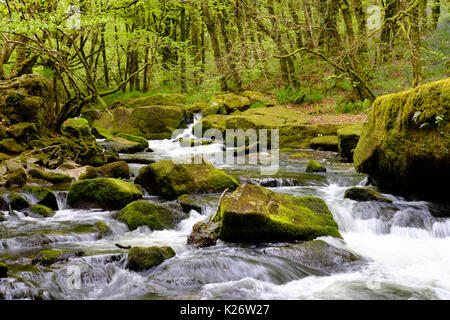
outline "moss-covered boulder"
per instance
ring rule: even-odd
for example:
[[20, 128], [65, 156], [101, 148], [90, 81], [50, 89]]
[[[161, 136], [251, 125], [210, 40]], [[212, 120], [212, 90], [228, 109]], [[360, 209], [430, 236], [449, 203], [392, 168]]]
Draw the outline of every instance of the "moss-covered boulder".
[[19, 141], [24, 141], [28, 140], [36, 135], [37, 131], [37, 126], [33, 123], [26, 122], [22, 122], [20, 123], [14, 124], [9, 130], [10, 135], [15, 139]]
[[344, 158], [348, 160], [353, 160], [353, 152], [356, 147], [360, 137], [363, 127], [363, 123], [358, 124], [344, 128], [338, 130], [337, 135], [338, 133], [338, 150], [340, 157]]
[[8, 194], [8, 198], [10, 206], [12, 210], [22, 210], [29, 207], [30, 205], [28, 201], [22, 196], [16, 193], [14, 193], [9, 195]]
[[97, 178], [78, 181], [73, 183], [70, 188], [67, 201], [70, 206], [76, 208], [92, 208], [97, 207], [107, 209], [120, 209], [124, 207], [129, 203], [142, 198], [143, 194], [135, 185], [125, 181], [111, 178]]
[[94, 223], [94, 228], [99, 232], [102, 237], [108, 235], [112, 233], [112, 231], [105, 222], [101, 221], [98, 221]]
[[159, 105], [163, 106], [182, 105], [186, 104], [186, 99], [185, 95], [181, 94], [163, 94], [159, 93], [146, 97], [131, 99], [126, 104], [132, 107], [143, 106], [152, 106]]
[[8, 139], [4, 139], [0, 141], [0, 152], [6, 153], [7, 154], [19, 154], [26, 150], [24, 146], [18, 143], [15, 139], [10, 138]]
[[115, 178], [123, 178], [127, 179], [130, 178], [130, 173], [128, 164], [124, 161], [118, 161], [116, 162], [112, 162], [98, 168], [96, 168], [96, 172], [98, 176], [102, 177]]
[[133, 230], [141, 226], [147, 226], [151, 230], [163, 230], [172, 228], [177, 221], [177, 215], [171, 210], [159, 205], [153, 203], [142, 201], [134, 201], [121, 210], [121, 212], [117, 215], [117, 219], [127, 224], [130, 229]]
[[45, 217], [51, 217], [56, 213], [52, 209], [43, 205], [42, 205], [36, 204], [38, 205], [34, 205], [30, 206], [29, 211], [31, 214], [40, 216]]
[[87, 166], [85, 169], [84, 173], [83, 173], [79, 176], [79, 180], [93, 179], [98, 177], [98, 175], [97, 171], [94, 167], [90, 166]]
[[150, 248], [132, 247], [128, 253], [128, 257], [127, 268], [134, 271], [141, 271], [149, 269], [162, 263], [166, 260], [171, 258], [176, 255], [175, 251], [170, 247], [148, 247]]
[[0, 280], [1, 278], [5, 278], [7, 277], [8, 269], [7, 265], [4, 263], [0, 263]]
[[317, 172], [326, 172], [326, 169], [322, 164], [315, 160], [309, 160], [306, 167], [306, 172], [312, 173]]
[[341, 238], [336, 222], [326, 204], [322, 199], [315, 197], [297, 197], [276, 193], [260, 186], [246, 184], [241, 186], [231, 195], [225, 196], [220, 207], [219, 212], [214, 222], [220, 221], [219, 239], [233, 242], [250, 242], [254, 243], [304, 240], [311, 240], [321, 236], [331, 236]]
[[137, 142], [132, 141], [116, 136], [112, 136], [103, 141], [99, 142], [99, 143], [105, 150], [109, 152], [125, 153], [129, 154], [130, 153], [142, 152], [146, 149], [142, 145]]
[[148, 140], [144, 138], [139, 136], [135, 136], [130, 134], [124, 133], [119, 133], [117, 136], [117, 137], [125, 139], [129, 141], [135, 142], [139, 144], [142, 149], [143, 150], [145, 150], [147, 147], [148, 149]]
[[235, 178], [216, 168], [210, 163], [204, 160], [199, 164], [192, 163], [190, 164], [177, 164], [170, 160], [163, 160], [144, 167], [140, 170], [139, 174], [136, 178], [135, 183], [139, 184], [147, 190], [150, 194], [159, 195], [167, 199], [175, 199], [183, 194], [192, 193], [214, 193], [221, 192], [226, 189], [235, 190], [239, 184]]
[[378, 192], [372, 189], [366, 188], [357, 187], [353, 187], [348, 189], [347, 189], [344, 194], [344, 198], [352, 199], [352, 200], [365, 202], [366, 201], [377, 201], [381, 202], [392, 203], [392, 200], [384, 196]]
[[100, 116], [96, 115], [97, 118], [91, 118], [91, 125], [109, 130], [113, 134], [125, 133], [150, 139], [170, 139], [174, 130], [183, 126], [185, 122], [185, 111], [183, 107], [179, 106], [149, 106], [130, 108], [120, 107], [112, 110], [113, 118], [105, 112], [100, 112]]
[[423, 85], [408, 91], [388, 95], [377, 98], [373, 104], [368, 117], [368, 122], [364, 124], [362, 133], [354, 154], [354, 164], [356, 169], [369, 175], [373, 183], [379, 186], [382, 191], [421, 198], [426, 200], [448, 202], [450, 201], [447, 188], [443, 188], [438, 181], [450, 181], [450, 78], [442, 80]]
[[56, 197], [54, 193], [49, 189], [44, 187], [38, 186], [27, 186], [22, 189], [21, 192], [32, 194], [37, 200], [37, 204], [45, 206], [50, 208], [51, 209], [56, 210], [58, 209], [58, 205]]
[[311, 139], [310, 143], [310, 147], [313, 149], [317, 149], [325, 151], [329, 151], [338, 152], [338, 137], [334, 135], [331, 135], [327, 136], [322, 136]]
[[58, 262], [65, 262], [69, 260], [71, 258], [84, 256], [86, 254], [82, 251], [71, 251], [51, 250], [44, 250], [40, 252], [32, 259], [32, 263], [33, 265], [40, 264], [38, 265], [48, 266]]
[[6, 184], [5, 182], [6, 187], [10, 187], [15, 186], [22, 187], [27, 181], [27, 176], [24, 170], [22, 169], [18, 169], [8, 174], [6, 178]]
[[242, 96], [237, 95], [233, 93], [228, 93], [226, 94], [218, 95], [211, 100], [211, 104], [220, 105], [224, 105], [227, 113], [230, 114], [234, 112], [235, 111], [243, 111], [248, 109], [251, 105], [252, 104], [249, 98]]
[[71, 177], [65, 174], [56, 172], [46, 171], [41, 170], [37, 169], [32, 169], [27, 172], [33, 177], [33, 178], [43, 180], [49, 182], [53, 184], [58, 184], [69, 183], [73, 180], [72, 179]]
[[100, 127], [98, 126], [93, 126], [91, 129], [91, 133], [98, 139], [107, 139], [113, 137], [112, 133], [108, 130]]

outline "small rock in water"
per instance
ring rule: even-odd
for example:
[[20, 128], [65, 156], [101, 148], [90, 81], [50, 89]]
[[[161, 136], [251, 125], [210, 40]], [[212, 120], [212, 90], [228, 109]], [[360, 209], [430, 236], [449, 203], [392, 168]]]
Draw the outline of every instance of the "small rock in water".
[[127, 268], [134, 271], [141, 271], [149, 269], [162, 263], [166, 260], [175, 256], [176, 254], [174, 250], [170, 247], [155, 247], [141, 248], [143, 247], [135, 247], [131, 248], [128, 254], [128, 259]]
[[32, 261], [32, 265], [38, 264], [46, 266], [48, 266], [57, 262], [63, 262], [67, 261], [71, 258], [84, 256], [86, 254], [82, 251], [71, 251], [49, 250], [44, 250], [40, 252], [36, 255], [36, 256]]
[[344, 196], [344, 198], [348, 198], [357, 201], [377, 201], [381, 202], [392, 203], [392, 200], [384, 196], [378, 192], [372, 189], [367, 188], [353, 187], [351, 188], [346, 190]]
[[321, 164], [318, 162], [314, 160], [311, 160], [307, 163], [306, 172], [326, 172], [326, 168]]

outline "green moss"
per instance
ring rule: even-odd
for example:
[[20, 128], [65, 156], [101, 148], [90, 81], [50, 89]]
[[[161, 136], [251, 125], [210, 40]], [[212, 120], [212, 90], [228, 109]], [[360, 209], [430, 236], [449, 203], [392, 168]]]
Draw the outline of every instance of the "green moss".
[[175, 256], [175, 251], [170, 247], [150, 247], [148, 248], [134, 247], [129, 250], [128, 255], [128, 259], [127, 268], [134, 271], [141, 271], [149, 269], [162, 263], [166, 260]]
[[33, 178], [47, 181], [53, 184], [59, 184], [68, 183], [72, 181], [72, 178], [69, 176], [61, 173], [44, 171], [37, 169], [32, 169], [27, 172], [33, 177]]
[[85, 172], [83, 173], [79, 176], [79, 180], [81, 180], [92, 179], [97, 178], [98, 174], [96, 169], [95, 168], [91, 166], [87, 166]]
[[176, 217], [173, 212], [166, 208], [149, 202], [141, 201], [134, 201], [121, 210], [118, 216], [119, 220], [126, 223], [131, 230], [133, 230], [141, 226], [147, 226], [151, 230], [161, 230], [173, 227]]
[[110, 163], [96, 169], [97, 174], [102, 177], [115, 178], [123, 178], [127, 179], [130, 178], [129, 166], [128, 165], [125, 161], [119, 161]]
[[26, 199], [22, 196], [16, 193], [8, 195], [8, 198], [10, 203], [11, 209], [16, 210], [21, 210], [29, 207], [30, 205]]
[[221, 205], [217, 219], [220, 223], [219, 237], [225, 241], [242, 242], [270, 242], [281, 241], [310, 240], [320, 236], [330, 235], [336, 237], [341, 237], [331, 213], [323, 200], [315, 197], [295, 197], [273, 192], [263, 187], [250, 185], [242, 185], [230, 196], [226, 196]]
[[311, 160], [307, 162], [306, 172], [325, 172], [326, 170], [326, 168], [321, 164], [315, 160]]
[[306, 153], [300, 152], [301, 153], [297, 153], [289, 155], [289, 158], [309, 158], [312, 156]]
[[[447, 191], [435, 182], [450, 180], [450, 120], [450, 78], [443, 80], [424, 85], [408, 91], [384, 96], [377, 98], [373, 104], [354, 154], [355, 167], [358, 171], [366, 173], [385, 191], [407, 195], [414, 195], [418, 197], [435, 201], [449, 202]], [[442, 116], [443, 122], [436, 123], [436, 116]]]
[[79, 181], [72, 184], [68, 196], [68, 204], [73, 207], [98, 207], [108, 209], [120, 209], [124, 207], [129, 203], [141, 198], [143, 195], [141, 191], [133, 184], [121, 180], [110, 178], [98, 178]]
[[338, 151], [338, 137], [334, 135], [329, 135], [331, 136], [322, 136], [311, 139], [310, 143], [310, 147], [313, 149], [318, 149], [326, 151]]
[[392, 203], [392, 200], [384, 196], [378, 192], [372, 189], [366, 188], [353, 187], [351, 188], [346, 190], [344, 196], [344, 198], [348, 198], [357, 201], [376, 201], [383, 202]]
[[150, 106], [159, 105], [166, 106], [177, 105], [186, 103], [186, 97], [182, 94], [155, 94], [150, 96], [134, 99], [130, 99], [127, 104], [132, 107], [143, 106]]
[[25, 148], [15, 140], [11, 138], [9, 139], [4, 139], [0, 141], [0, 151], [9, 154], [19, 154], [26, 150], [25, 149]]
[[83, 256], [85, 252], [79, 251], [75, 251], [77, 252], [72, 251], [50, 250], [43, 250], [38, 253], [32, 261], [33, 266], [34, 265], [39, 264], [41, 265], [48, 266], [57, 262], [62, 262], [66, 261], [70, 258], [72, 257]]
[[102, 221], [96, 221], [98, 222], [94, 223], [94, 227], [102, 234], [107, 234], [110, 230], [106, 224]]
[[4, 263], [0, 263], [0, 279], [8, 277], [7, 276], [8, 270], [8, 266]]
[[22, 169], [17, 169], [7, 175], [6, 187], [15, 186], [22, 186], [26, 183], [27, 179], [27, 176], [24, 170]]
[[53, 210], [46, 206], [37, 204], [38, 205], [33, 205], [29, 208], [31, 212], [31, 213], [39, 215], [45, 217], [52, 217], [55, 213]]
[[9, 130], [10, 134], [16, 139], [23, 140], [29, 139], [27, 138], [34, 136], [37, 132], [36, 124], [27, 122], [21, 122], [23, 123], [18, 123], [13, 125], [13, 127]]
[[24, 187], [21, 191], [27, 193], [29, 193], [36, 197], [38, 201], [38, 204], [41, 205], [48, 207], [54, 210], [57, 210], [58, 208], [57, 200], [55, 194], [49, 189], [44, 187], [38, 186], [26, 186], [28, 187]]
[[356, 147], [360, 137], [363, 128], [363, 124], [361, 123], [338, 130], [338, 150], [339, 154], [342, 158], [353, 159], [353, 154], [352, 150]]
[[138, 143], [143, 149], [144, 151], [147, 147], [148, 149], [148, 140], [142, 137], [132, 135], [124, 133], [119, 133], [117, 136], [124, 139], [134, 142]]
[[106, 150], [109, 152], [126, 153], [133, 153], [140, 152], [145, 150], [145, 148], [142, 144], [123, 138], [116, 136], [112, 136], [108, 138], [107, 137], [106, 141], [100, 143], [104, 148]]
[[108, 139], [113, 137], [113, 135], [108, 130], [98, 126], [93, 126], [91, 130], [92, 133], [96, 138], [101, 139]]
[[139, 184], [145, 188], [151, 194], [159, 195], [169, 199], [175, 199], [182, 194], [191, 193], [206, 193], [221, 192], [227, 188], [234, 190], [239, 184], [235, 179], [222, 171], [216, 168], [210, 163], [205, 161], [201, 164], [176, 164], [170, 160], [164, 160], [149, 165], [142, 168], [136, 178], [135, 183]]

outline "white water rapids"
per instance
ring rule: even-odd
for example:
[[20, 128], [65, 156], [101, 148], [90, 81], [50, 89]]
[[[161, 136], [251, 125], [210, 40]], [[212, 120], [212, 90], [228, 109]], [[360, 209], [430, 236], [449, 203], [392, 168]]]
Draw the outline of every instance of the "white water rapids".
[[[356, 173], [352, 167], [331, 161], [325, 162], [329, 172], [319, 175], [305, 175], [305, 162], [294, 163], [282, 160], [277, 177], [260, 177], [257, 166], [233, 165], [221, 166], [229, 173], [251, 181], [274, 184], [273, 191], [299, 196], [317, 195], [325, 200], [338, 224], [343, 240], [326, 237], [321, 239], [334, 247], [355, 253], [361, 260], [337, 270], [327, 273], [285, 258], [264, 253], [265, 248], [279, 247], [286, 244], [245, 245], [220, 242], [215, 246], [203, 249], [187, 249], [186, 240], [195, 222], [206, 220], [214, 211], [219, 195], [207, 195], [200, 197], [203, 214], [193, 211], [172, 230], [151, 231], [144, 227], [131, 231], [113, 217], [115, 212], [96, 210], [73, 210], [65, 206], [65, 193], [57, 192], [59, 209], [55, 216], [45, 219], [26, 216], [22, 213], [4, 211], [7, 220], [0, 224], [0, 262], [5, 262], [12, 268], [8, 279], [0, 279], [0, 289], [6, 299], [31, 299], [37, 297], [48, 299], [450, 299], [450, 218], [434, 217], [430, 211], [430, 203], [419, 201], [408, 201], [402, 198], [386, 194], [394, 203], [358, 202], [342, 198], [347, 187], [365, 183], [365, 176]], [[175, 257], [148, 271], [136, 273], [126, 269], [126, 251], [115, 247], [115, 243], [137, 246], [170, 246], [178, 253]], [[85, 250], [87, 256], [73, 259], [68, 263], [56, 264], [49, 267], [29, 267], [31, 256], [42, 249], [29, 236], [42, 234], [46, 230], [45, 238], [51, 241], [45, 244], [45, 248]], [[184, 157], [189, 153], [214, 153], [221, 150], [222, 145], [214, 144], [193, 148], [183, 148], [171, 140], [149, 141], [149, 146], [155, 152], [139, 154], [147, 159], [155, 160]], [[112, 233], [100, 239], [81, 227], [91, 225], [98, 221], [106, 222]], [[67, 280], [67, 267], [76, 266], [80, 272], [81, 283], [79, 288], [69, 287]], [[193, 138], [190, 134], [193, 123], [177, 138]], [[165, 202], [155, 197], [146, 197], [148, 201]], [[135, 175], [142, 165], [131, 165]]]

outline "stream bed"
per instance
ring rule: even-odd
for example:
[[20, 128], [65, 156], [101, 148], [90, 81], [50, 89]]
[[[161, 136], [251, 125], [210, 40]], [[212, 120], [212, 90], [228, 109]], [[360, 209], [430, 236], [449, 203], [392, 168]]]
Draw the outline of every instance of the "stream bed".
[[[202, 212], [193, 211], [172, 230], [152, 231], [143, 226], [131, 232], [125, 225], [114, 218], [115, 211], [69, 209], [64, 201], [68, 192], [60, 189], [57, 193], [59, 209], [52, 218], [35, 218], [16, 212], [3, 211], [6, 221], [0, 223], [0, 260], [9, 266], [8, 278], [0, 279], [0, 298], [11, 299], [426, 299], [450, 299], [450, 219], [433, 214], [438, 204], [421, 201], [411, 201], [385, 193], [394, 203], [358, 202], [344, 198], [344, 191], [352, 186], [367, 185], [367, 176], [355, 172], [351, 164], [341, 163], [335, 153], [310, 151], [311, 156], [326, 164], [327, 172], [322, 174], [306, 174], [305, 169], [307, 160], [291, 160], [282, 152], [278, 174], [271, 176], [261, 176], [257, 165], [214, 165], [244, 182], [262, 185], [276, 192], [300, 196], [317, 196], [324, 199], [338, 224], [343, 240], [329, 237], [319, 238], [329, 245], [322, 254], [327, 262], [299, 257], [295, 250], [297, 244], [281, 243], [267, 243], [258, 245], [218, 242], [216, 246], [200, 249], [187, 248], [186, 241], [196, 221], [206, 221], [216, 210], [219, 194], [197, 196]], [[127, 251], [115, 247], [116, 243], [134, 246], [171, 246], [177, 255], [160, 265], [144, 272], [126, 270]], [[186, 149], [169, 140], [148, 142], [154, 152], [120, 156], [125, 157], [139, 157], [154, 161], [165, 159], [186, 157]], [[45, 267], [31, 264], [32, 258], [43, 249], [83, 250], [87, 255]], [[101, 220], [110, 228], [110, 233], [99, 239], [98, 235], [89, 231], [89, 226]], [[215, 153], [222, 149], [222, 145], [212, 144], [188, 149], [194, 153]], [[167, 202], [157, 197], [146, 195], [145, 200], [176, 207], [176, 201]], [[135, 176], [143, 164], [130, 164], [131, 171]], [[355, 258], [341, 263], [342, 254]]]

